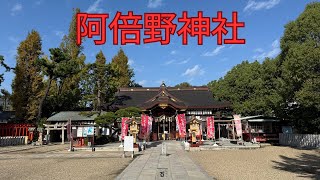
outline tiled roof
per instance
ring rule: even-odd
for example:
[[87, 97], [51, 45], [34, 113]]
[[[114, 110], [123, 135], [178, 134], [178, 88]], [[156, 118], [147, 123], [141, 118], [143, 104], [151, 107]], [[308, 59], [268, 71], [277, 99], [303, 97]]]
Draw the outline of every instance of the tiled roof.
[[165, 101], [161, 97], [160, 93], [164, 91], [167, 98], [166, 102], [174, 104], [174, 106], [178, 106], [181, 108], [197, 109], [200, 108], [217, 108], [230, 107], [231, 103], [228, 102], [216, 101], [213, 99], [212, 92], [210, 92], [209, 88], [205, 87], [200, 87], [182, 88], [184, 89], [176, 88], [165, 88], [162, 87], [158, 88], [122, 88], [117, 92], [116, 97], [116, 102], [112, 105], [121, 108], [133, 106], [143, 108], [149, 106], [149, 107], [157, 103], [161, 103], [161, 101]]
[[97, 114], [95, 114], [91, 116], [82, 115], [80, 111], [62, 111], [60, 112], [55, 114], [47, 119], [47, 121], [68, 121], [70, 118], [73, 121], [93, 121], [96, 116], [97, 118]]
[[0, 122], [5, 122], [5, 123], [9, 121], [14, 119], [15, 117], [15, 112], [13, 111], [0, 111]]

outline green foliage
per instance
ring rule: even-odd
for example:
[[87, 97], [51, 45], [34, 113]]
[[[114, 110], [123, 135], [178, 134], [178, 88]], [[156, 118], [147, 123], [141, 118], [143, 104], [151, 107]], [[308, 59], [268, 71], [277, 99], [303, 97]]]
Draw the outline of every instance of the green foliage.
[[7, 90], [3, 89], [1, 89], [0, 92], [1, 92], [0, 97], [2, 97], [4, 101], [4, 105], [2, 106], [1, 104], [2, 109], [0, 111], [7, 110], [7, 101], [9, 101], [11, 97], [11, 95]]
[[[1, 54], [0, 56], [0, 68], [2, 66], [3, 67], [7, 70], [5, 70], [6, 72], [10, 71], [10, 67], [4, 63], [4, 58]], [[0, 74], [0, 87], [1, 85], [1, 84], [4, 80], [3, 75], [4, 77], [4, 74]]]
[[105, 113], [104, 113], [101, 115], [95, 118], [95, 123], [99, 125], [100, 126], [102, 126], [114, 123], [115, 119], [116, 121], [117, 115], [116, 117], [115, 113], [111, 112], [107, 112]]
[[273, 90], [274, 86], [273, 82], [268, 81], [267, 79], [275, 78], [275, 70], [272, 66], [271, 60], [267, 59], [262, 65], [257, 61], [250, 63], [247, 61], [245, 61], [231, 69], [226, 75], [226, 76], [218, 81], [214, 81], [209, 83], [208, 85], [214, 93], [214, 97], [219, 100], [226, 100], [232, 102], [235, 112], [239, 113], [243, 115], [255, 115], [259, 114], [268, 115], [273, 115], [274, 113], [273, 108], [274, 94]]
[[302, 133], [320, 133], [320, 91], [319, 93], [320, 82], [320, 3], [316, 2], [308, 5], [303, 13], [295, 20], [286, 25], [285, 32], [281, 40], [281, 54], [274, 59], [265, 59], [262, 64], [256, 61], [251, 63], [245, 61], [233, 68], [221, 79], [210, 82], [208, 85], [213, 92], [214, 98], [220, 100], [227, 100], [233, 103], [234, 112], [244, 115], [255, 115], [259, 114], [266, 115], [275, 115], [281, 119], [290, 120], [298, 131]]
[[320, 3], [316, 2], [308, 5], [303, 13], [295, 20], [286, 25], [285, 33], [281, 40], [281, 47], [282, 51], [280, 57], [282, 74], [281, 72], [282, 85], [279, 89], [279, 92], [285, 100], [281, 105], [282, 109], [286, 110], [284, 114], [284, 118], [291, 119], [298, 129], [302, 132], [314, 133], [315, 132], [320, 133], [320, 122], [318, 117], [320, 117], [320, 94], [319, 90], [320, 80]]
[[115, 112], [115, 113], [118, 118], [125, 117], [132, 117], [132, 116], [136, 117], [140, 116], [140, 114], [141, 110], [139, 108], [135, 107], [129, 107], [121, 109], [120, 109]]
[[129, 87], [132, 82], [131, 78], [135, 75], [134, 74], [133, 69], [130, 68], [128, 64], [128, 58], [122, 49], [120, 48], [117, 55], [112, 58], [111, 67], [117, 74], [117, 76], [113, 78], [114, 83], [116, 87], [116, 88], [125, 87]]
[[181, 83], [176, 85], [175, 87], [178, 88], [186, 88], [191, 87], [193, 86], [189, 83], [187, 82], [183, 82]]
[[[57, 78], [53, 78], [49, 89], [48, 96], [45, 101], [43, 107], [43, 116], [49, 117], [52, 112], [58, 112], [64, 110], [77, 110], [80, 106], [79, 102], [81, 102], [82, 98], [80, 82], [85, 73], [85, 61], [86, 57], [81, 53], [84, 47], [76, 45], [76, 13], [80, 12], [80, 9], [76, 8], [74, 11], [71, 22], [69, 28], [69, 33], [63, 39], [59, 49], [63, 52], [58, 52], [66, 57], [67, 61], [60, 62], [61, 66], [58, 66], [56, 73], [60, 72], [63, 74], [59, 74]], [[68, 69], [71, 63], [75, 71]], [[73, 72], [63, 76], [64, 72], [70, 71], [69, 70]], [[64, 62], [65, 66], [62, 66]]]
[[48, 50], [51, 52], [50, 59], [44, 58], [39, 59], [36, 64], [42, 69], [43, 74], [45, 74], [48, 78], [48, 82], [46, 85], [46, 89], [44, 94], [39, 104], [39, 108], [38, 115], [37, 119], [40, 120], [42, 113], [43, 104], [47, 97], [53, 80], [59, 80], [57, 79], [63, 80], [79, 72], [78, 65], [77, 67], [77, 62], [74, 60], [70, 59], [70, 57], [59, 48], [52, 48]]
[[132, 81], [129, 85], [129, 87], [144, 87], [138, 83], [137, 83], [134, 81]]
[[47, 118], [41, 118], [37, 123], [37, 127], [42, 128], [44, 128], [44, 125], [42, 125], [48, 123], [46, 122]]
[[101, 51], [96, 55], [96, 59], [95, 63], [87, 64], [85, 68], [85, 73], [83, 73], [82, 79], [80, 83], [81, 85], [81, 90], [83, 99], [82, 99], [81, 103], [83, 107], [92, 107], [94, 110], [99, 111], [101, 110], [102, 106], [110, 102], [110, 98], [114, 93], [116, 88], [112, 80], [116, 75], [112, 69], [110, 63], [106, 63], [106, 59], [102, 51]]

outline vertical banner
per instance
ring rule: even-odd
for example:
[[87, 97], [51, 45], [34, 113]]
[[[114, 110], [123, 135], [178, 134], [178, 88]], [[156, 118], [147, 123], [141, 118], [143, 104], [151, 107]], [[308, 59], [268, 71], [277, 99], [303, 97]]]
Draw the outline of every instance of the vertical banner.
[[186, 137], [186, 119], [185, 114], [178, 114], [176, 118], [177, 123], [179, 131], [179, 136], [183, 138]]
[[127, 134], [128, 130], [128, 124], [126, 122], [130, 119], [127, 117], [122, 117], [121, 132], [121, 140], [124, 140], [124, 138]]
[[149, 122], [148, 118], [149, 119], [147, 115], [143, 114], [141, 116], [141, 120], [140, 133], [140, 137], [144, 139], [147, 135], [148, 133], [148, 127], [149, 123], [148, 120]]
[[242, 136], [242, 126], [240, 118], [240, 115], [233, 115], [236, 129], [237, 135], [238, 137]]
[[212, 116], [208, 117], [207, 118], [207, 137], [208, 139], [213, 138], [215, 138], [215, 132], [214, 121], [214, 117]]
[[149, 126], [147, 133], [148, 134], [150, 134], [152, 131], [152, 124], [153, 118], [150, 116], [148, 116], [148, 128]]

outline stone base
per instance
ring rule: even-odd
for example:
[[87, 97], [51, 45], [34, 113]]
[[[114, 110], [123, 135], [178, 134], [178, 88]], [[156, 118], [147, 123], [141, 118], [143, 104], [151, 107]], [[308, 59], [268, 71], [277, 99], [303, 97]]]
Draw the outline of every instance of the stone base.
[[190, 144], [190, 147], [199, 147], [199, 144], [197, 143], [195, 144]]

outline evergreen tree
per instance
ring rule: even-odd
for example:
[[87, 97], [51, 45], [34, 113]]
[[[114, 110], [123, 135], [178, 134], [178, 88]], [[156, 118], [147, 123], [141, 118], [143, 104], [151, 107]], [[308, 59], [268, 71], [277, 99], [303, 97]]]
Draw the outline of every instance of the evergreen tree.
[[53, 85], [51, 87], [49, 91], [49, 96], [46, 103], [45, 102], [46, 106], [51, 107], [49, 111], [74, 110], [80, 106], [79, 102], [81, 101], [82, 97], [81, 98], [80, 82], [84, 72], [85, 72], [85, 55], [81, 53], [84, 47], [76, 45], [76, 14], [80, 12], [80, 9], [76, 8], [74, 11], [71, 22], [69, 27], [69, 31], [68, 35], [64, 36], [60, 48], [63, 53], [69, 57], [69, 61], [73, 61], [70, 63], [74, 64], [75, 68], [79, 70], [78, 72], [67, 77], [63, 78], [58, 78], [52, 81]]
[[70, 60], [70, 58], [67, 54], [62, 52], [61, 49], [57, 48], [51, 48], [49, 50], [51, 54], [50, 59], [44, 58], [38, 60], [37, 64], [42, 70], [42, 71], [48, 78], [46, 86], [45, 92], [39, 104], [39, 109], [37, 118], [38, 122], [41, 118], [43, 105], [49, 93], [49, 90], [51, 86], [53, 80], [62, 79], [62, 80], [70, 76], [71, 76], [79, 71], [77, 68], [78, 68], [77, 63], [74, 61]]
[[[6, 72], [10, 71], [11, 68], [4, 63], [4, 58], [1, 54], [0, 57], [0, 66], [4, 67]], [[4, 76], [3, 78], [4, 74], [0, 74], [0, 87], [1, 85], [1, 84], [4, 80]]]
[[3, 110], [6, 111], [7, 109], [7, 103], [10, 98], [11, 98], [11, 94], [6, 90], [5, 89], [1, 89], [0, 93], [1, 92], [0, 98], [1, 97], [2, 97], [4, 101]]
[[178, 88], [186, 88], [191, 87], [193, 86], [189, 83], [187, 82], [183, 82], [181, 83], [176, 85], [175, 87]]
[[108, 68], [106, 64], [106, 59], [102, 51], [100, 51], [96, 56], [95, 67], [94, 71], [95, 79], [95, 84], [94, 93], [96, 96], [96, 110], [101, 111], [101, 109], [102, 103], [106, 103], [104, 101], [107, 93], [107, 89], [108, 73], [107, 68]]
[[292, 119], [297, 128], [300, 132], [319, 133], [320, 131], [320, 94], [319, 90], [320, 80], [320, 2], [315, 2], [307, 5], [305, 10], [296, 20], [291, 22], [286, 25], [284, 35], [281, 40], [281, 50], [280, 60], [282, 71], [281, 75], [282, 81], [282, 85], [279, 91], [284, 100], [282, 103], [282, 107], [285, 111], [283, 114], [284, 118]]
[[41, 39], [39, 33], [36, 31], [32, 30], [28, 35], [26, 39], [19, 44], [16, 60], [17, 60], [15, 71], [16, 76], [13, 81], [12, 88], [13, 92], [12, 99], [13, 107], [15, 108], [16, 118], [19, 120], [30, 120], [34, 121], [37, 115], [43, 84], [43, 78], [40, 73], [40, 69], [37, 65], [36, 67], [35, 64], [42, 54], [41, 45]]
[[303, 13], [295, 20], [286, 25], [285, 33], [281, 40], [281, 54], [274, 59], [266, 59], [261, 65], [257, 62], [250, 63], [245, 61], [233, 68], [221, 79], [210, 82], [208, 85], [211, 89], [215, 98], [221, 100], [227, 100], [233, 103], [234, 112], [244, 115], [255, 115], [259, 114], [266, 115], [275, 115], [281, 119], [290, 120], [300, 133], [320, 133], [320, 93], [319, 93], [320, 79], [320, 3], [316, 2], [308, 5]]
[[131, 79], [133, 78], [134, 74], [133, 70], [130, 67], [128, 63], [128, 58], [122, 49], [121, 47], [117, 55], [112, 58], [111, 66], [112, 70], [116, 72], [117, 74], [117, 76], [113, 78], [113, 81], [116, 87], [116, 88], [125, 87], [129, 87], [131, 83], [132, 85], [132, 81]]
[[86, 68], [86, 73], [83, 77], [82, 82], [81, 80], [82, 93], [84, 98], [83, 101], [83, 106], [92, 106], [95, 111], [101, 111], [102, 106], [110, 102], [108, 95], [113, 96], [115, 87], [113, 83], [112, 85], [112, 79], [117, 76], [116, 75], [111, 68], [111, 67], [110, 63], [106, 63], [106, 59], [102, 51], [100, 51], [96, 56], [96, 61], [92, 64], [88, 64]]

